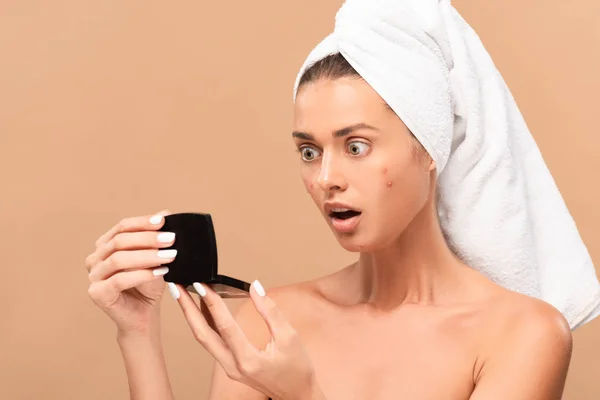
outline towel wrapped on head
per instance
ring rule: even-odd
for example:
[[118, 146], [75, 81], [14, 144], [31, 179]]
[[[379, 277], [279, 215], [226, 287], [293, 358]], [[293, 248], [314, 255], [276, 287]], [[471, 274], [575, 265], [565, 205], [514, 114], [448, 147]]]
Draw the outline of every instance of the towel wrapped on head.
[[478, 36], [448, 0], [347, 0], [337, 13], [334, 31], [314, 48], [299, 71], [294, 88], [294, 99], [301, 76], [311, 65], [331, 54], [340, 53], [372, 88], [382, 97], [429, 153], [437, 166], [439, 200], [438, 212], [442, 229], [449, 245], [464, 262], [508, 289], [544, 300], [561, 311], [573, 330], [600, 315], [600, 287], [590, 255], [512, 95]]

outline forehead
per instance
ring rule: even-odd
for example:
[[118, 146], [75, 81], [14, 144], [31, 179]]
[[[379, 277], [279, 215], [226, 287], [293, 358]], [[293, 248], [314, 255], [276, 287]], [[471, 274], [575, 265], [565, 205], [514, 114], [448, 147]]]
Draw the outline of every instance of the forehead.
[[356, 78], [341, 78], [333, 80], [320, 80], [307, 84], [298, 92], [294, 108], [294, 128], [300, 130], [314, 131], [331, 130], [358, 122], [371, 122], [375, 124], [377, 120], [388, 117], [391, 113], [387, 109], [383, 100], [364, 80]]

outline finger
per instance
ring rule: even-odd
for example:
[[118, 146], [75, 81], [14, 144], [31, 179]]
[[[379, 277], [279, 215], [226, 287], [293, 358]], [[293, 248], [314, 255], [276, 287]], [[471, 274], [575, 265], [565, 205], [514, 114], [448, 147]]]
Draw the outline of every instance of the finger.
[[164, 224], [164, 216], [172, 214], [169, 210], [163, 210], [152, 216], [136, 217], [124, 219], [99, 238], [96, 242], [96, 251], [88, 256], [85, 261], [85, 266], [88, 272], [90, 272], [98, 262], [107, 258], [109, 253], [115, 252], [115, 250], [112, 245], [106, 246], [114, 237], [120, 233], [127, 232], [132, 232], [142, 230], [156, 230], [161, 228]]
[[88, 293], [91, 299], [97, 304], [102, 307], [108, 307], [116, 301], [122, 291], [133, 288], [142, 284], [158, 279], [162, 279], [161, 277], [168, 272], [168, 268], [158, 268], [154, 270], [144, 270], [120, 272], [110, 277], [109, 279], [93, 283], [89, 286]]
[[211, 314], [207, 307], [205, 303], [203, 303], [200, 299], [200, 303], [199, 305], [203, 316], [211, 328], [212, 329], [216, 332], [217, 328]]
[[198, 306], [194, 301], [190, 294], [180, 285], [168, 283], [170, 292], [179, 304], [195, 338], [226, 370], [230, 368], [233, 358], [231, 351], [221, 337], [210, 327]]
[[107, 258], [112, 254], [118, 251], [126, 250], [157, 249], [171, 246], [175, 240], [175, 234], [171, 232], [157, 232], [148, 231], [144, 232], [124, 232], [116, 235], [106, 243], [102, 244], [95, 252], [86, 259], [86, 265], [88, 265], [88, 271], [92, 270], [96, 264]]
[[229, 309], [221, 297], [211, 288], [207, 285], [203, 285], [196, 282], [193, 286], [200, 295], [201, 301], [205, 304], [206, 309], [213, 319], [216, 330], [227, 346], [232, 351], [235, 358], [239, 360], [241, 358], [252, 355], [256, 351], [249, 342], [239, 325], [232, 315]]
[[163, 210], [156, 214], [150, 215], [131, 217], [125, 218], [115, 225], [108, 231], [99, 238], [96, 242], [96, 247], [106, 243], [117, 234], [123, 232], [143, 231], [160, 229], [164, 224], [164, 216], [169, 215], [171, 211]]
[[289, 323], [281, 311], [270, 297], [266, 295], [266, 293], [263, 287], [257, 279], [251, 284], [250, 296], [257, 311], [263, 318], [271, 334], [275, 340], [287, 337], [295, 331]]
[[104, 280], [118, 272], [122, 271], [153, 268], [170, 263], [174, 260], [177, 254], [177, 250], [173, 249], [163, 249], [161, 250], [147, 250], [119, 251], [114, 253], [105, 260], [97, 264], [90, 272], [88, 276], [90, 282], [94, 282]]

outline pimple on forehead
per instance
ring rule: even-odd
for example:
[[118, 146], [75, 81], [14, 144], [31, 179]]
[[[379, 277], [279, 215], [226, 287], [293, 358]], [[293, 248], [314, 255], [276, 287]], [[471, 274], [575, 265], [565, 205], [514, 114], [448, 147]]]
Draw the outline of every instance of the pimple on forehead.
[[384, 167], [383, 170], [383, 174], [386, 174], [388, 172], [388, 168], [386, 167]]
[[388, 181], [386, 185], [389, 189], [392, 185], [392, 181]]

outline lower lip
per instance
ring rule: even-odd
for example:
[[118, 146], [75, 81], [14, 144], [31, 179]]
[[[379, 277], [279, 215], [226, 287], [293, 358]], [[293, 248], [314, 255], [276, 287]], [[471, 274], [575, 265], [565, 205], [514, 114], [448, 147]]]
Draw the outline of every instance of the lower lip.
[[341, 233], [348, 233], [355, 230], [360, 220], [361, 214], [353, 217], [345, 220], [334, 218], [330, 218], [332, 227], [337, 231]]

